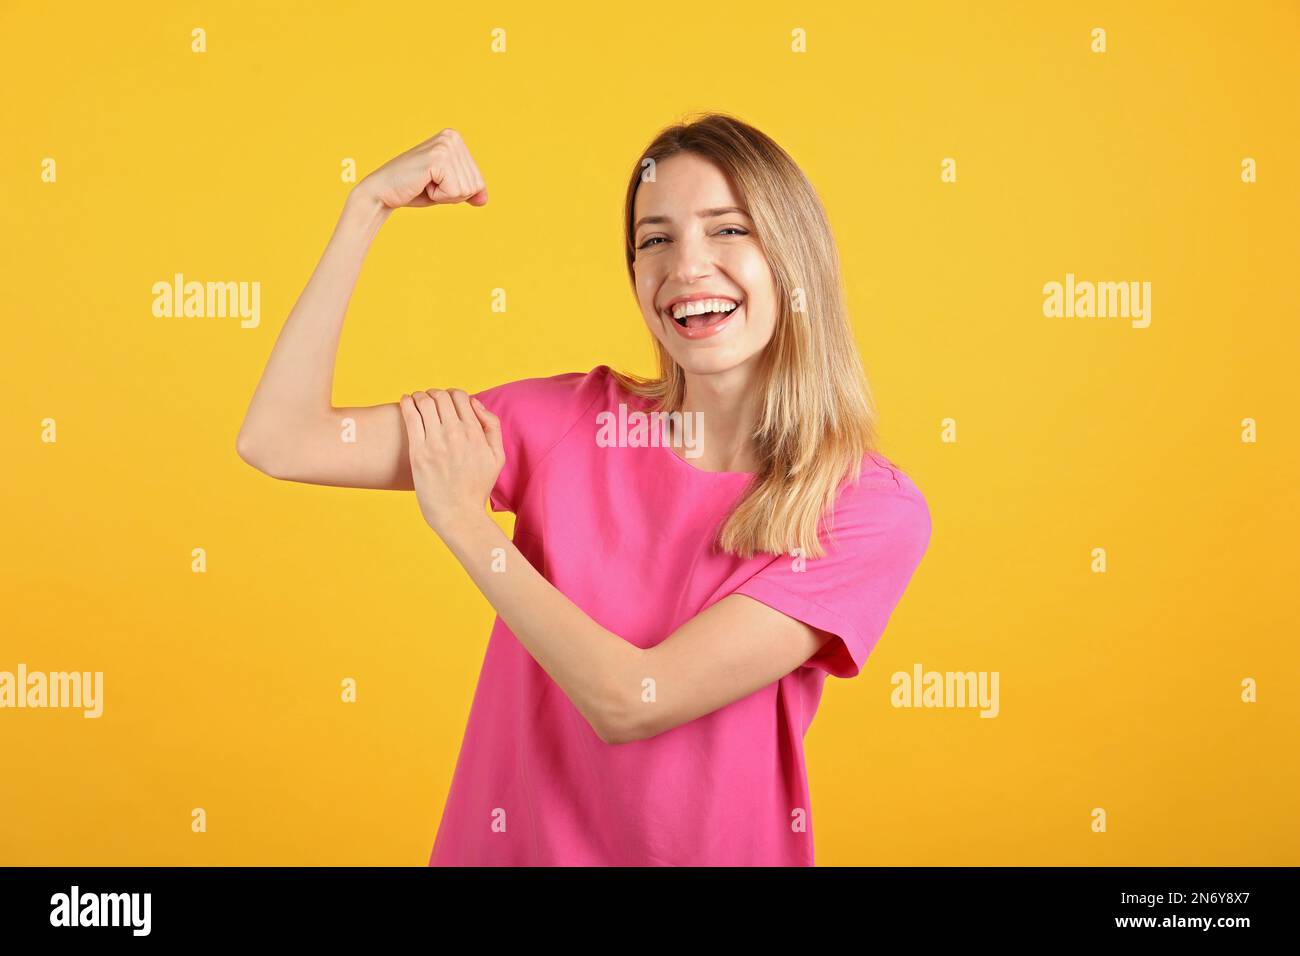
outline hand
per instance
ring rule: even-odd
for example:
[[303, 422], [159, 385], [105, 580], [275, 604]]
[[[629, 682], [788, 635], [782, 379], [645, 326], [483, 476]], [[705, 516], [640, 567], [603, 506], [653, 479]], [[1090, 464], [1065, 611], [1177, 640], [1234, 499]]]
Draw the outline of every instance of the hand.
[[505, 461], [499, 419], [477, 400], [459, 389], [431, 390], [401, 396], [399, 405], [406, 427], [412, 475], [419, 505], [426, 522], [443, 539], [468, 520], [484, 517], [484, 506]]
[[487, 194], [483, 178], [459, 133], [453, 129], [444, 129], [436, 135], [396, 157], [364, 178], [353, 188], [360, 194], [376, 201], [386, 208], [417, 207], [466, 201], [475, 206], [487, 204]]

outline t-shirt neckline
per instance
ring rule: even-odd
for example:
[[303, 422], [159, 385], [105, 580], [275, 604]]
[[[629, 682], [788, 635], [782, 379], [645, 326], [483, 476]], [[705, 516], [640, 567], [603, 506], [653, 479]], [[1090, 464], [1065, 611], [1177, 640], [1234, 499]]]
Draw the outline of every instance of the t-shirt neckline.
[[657, 447], [661, 452], [666, 454], [674, 460], [681, 466], [699, 475], [740, 477], [753, 478], [756, 473], [739, 471], [714, 471], [698, 468], [685, 458], [677, 454], [671, 444], [662, 444]]
[[[677, 462], [678, 466], [687, 469], [694, 474], [709, 476], [753, 478], [758, 472], [728, 471], [711, 471], [699, 468], [694, 465], [688, 460], [676, 454], [671, 444], [656, 444], [655, 447], [662, 453], [667, 455]], [[645, 397], [628, 391], [619, 386], [615, 378], [615, 391], [622, 402], [630, 398], [644, 410], [652, 406], [652, 402]]]

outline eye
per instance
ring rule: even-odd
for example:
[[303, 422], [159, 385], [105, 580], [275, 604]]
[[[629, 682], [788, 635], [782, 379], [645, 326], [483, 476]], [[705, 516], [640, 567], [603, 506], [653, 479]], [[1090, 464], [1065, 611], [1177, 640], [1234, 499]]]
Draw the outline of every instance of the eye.
[[[650, 248], [658, 242], [666, 242], [667, 238], [660, 236], [651, 236], [643, 241], [637, 248], [642, 249]], [[748, 231], [741, 227], [723, 227], [718, 234], [733, 233], [737, 235], [749, 235]]]

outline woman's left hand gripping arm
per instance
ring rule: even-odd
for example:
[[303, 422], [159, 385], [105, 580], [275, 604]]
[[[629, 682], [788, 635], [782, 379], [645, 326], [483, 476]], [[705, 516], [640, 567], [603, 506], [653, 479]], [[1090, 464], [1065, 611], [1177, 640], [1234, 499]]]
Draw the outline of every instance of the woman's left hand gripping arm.
[[[486, 513], [485, 504], [505, 461], [499, 418], [460, 389], [404, 394], [399, 403], [406, 428], [414, 486], [424, 519], [446, 544], [518, 640], [561, 689], [605, 743], [624, 743], [650, 737], [712, 712], [769, 685], [801, 666], [830, 636], [744, 595], [729, 595], [688, 620], [655, 646], [643, 649], [599, 625], [538, 572]], [[658, 696], [649, 702], [642, 692], [645, 681], [654, 680]]]
[[405, 424], [415, 490], [424, 519], [446, 544], [500, 616], [541, 667], [556, 681], [601, 739], [611, 743], [620, 740], [621, 714], [631, 712], [642, 649], [599, 626], [540, 574], [517, 549], [485, 511], [485, 504], [505, 461], [500, 422], [481, 402], [459, 389], [433, 389], [402, 396], [399, 403]]

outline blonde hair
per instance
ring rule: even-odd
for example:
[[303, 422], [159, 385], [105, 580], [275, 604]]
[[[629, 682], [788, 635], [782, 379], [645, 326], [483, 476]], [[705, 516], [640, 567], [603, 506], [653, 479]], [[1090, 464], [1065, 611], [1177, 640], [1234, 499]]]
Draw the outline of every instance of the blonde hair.
[[[751, 217], [777, 286], [778, 313], [773, 334], [760, 363], [761, 411], [752, 436], [760, 464], [748, 491], [724, 522], [717, 543], [722, 550], [748, 558], [759, 552], [783, 554], [798, 548], [809, 558], [824, 555], [818, 532], [845, 480], [857, 481], [864, 456], [877, 447], [876, 416], [872, 396], [849, 324], [842, 287], [838, 252], [821, 201], [800, 168], [775, 140], [727, 113], [707, 113], [696, 119], [662, 129], [642, 154], [627, 186], [624, 220], [627, 264], [635, 295], [634, 201], [644, 170], [680, 152], [690, 152], [714, 163], [729, 177]], [[685, 395], [685, 373], [656, 339], [659, 376], [644, 378], [615, 371], [616, 380], [630, 392], [651, 400], [659, 412], [681, 411]]]

